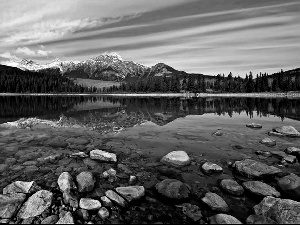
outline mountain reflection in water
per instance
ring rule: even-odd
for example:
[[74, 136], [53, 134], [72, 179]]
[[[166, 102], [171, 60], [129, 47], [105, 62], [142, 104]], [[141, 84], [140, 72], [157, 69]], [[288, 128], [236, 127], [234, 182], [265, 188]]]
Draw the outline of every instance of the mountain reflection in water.
[[45, 119], [59, 119], [59, 115], [63, 115], [67, 118], [70, 118], [81, 123], [88, 123], [98, 121], [107, 121], [113, 123], [117, 126], [130, 127], [145, 121], [151, 121], [158, 125], [164, 125], [180, 117], [184, 117], [188, 115], [201, 115], [211, 113], [216, 115], [233, 117], [235, 113], [240, 113], [245, 112], [248, 117], [263, 117], [273, 115], [280, 117], [281, 120], [288, 118], [296, 120], [300, 120], [300, 99], [272, 98], [273, 99], [261, 98], [189, 98], [185, 99], [181, 98], [144, 98], [138, 97], [134, 98], [122, 97], [124, 98], [114, 97], [79, 97], [73, 96], [69, 97], [39, 96], [0, 96], [0, 123], [16, 120], [23, 117], [37, 117]]

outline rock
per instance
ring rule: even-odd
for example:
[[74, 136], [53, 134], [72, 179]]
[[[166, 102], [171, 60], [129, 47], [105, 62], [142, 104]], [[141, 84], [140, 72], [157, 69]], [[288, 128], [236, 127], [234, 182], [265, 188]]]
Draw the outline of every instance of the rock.
[[108, 210], [104, 207], [101, 207], [98, 212], [97, 214], [100, 218], [104, 220], [110, 216], [108, 215], [110, 215]]
[[215, 215], [209, 218], [209, 223], [212, 224], [242, 224], [239, 220], [234, 217], [230, 215], [224, 214], [219, 214]]
[[281, 199], [269, 196], [266, 196], [258, 205], [254, 206], [254, 210], [255, 214], [248, 217], [246, 222], [248, 223], [246, 224], [299, 224], [300, 222], [300, 203], [289, 199]]
[[12, 194], [1, 195], [0, 193], [0, 218], [8, 219], [12, 218], [24, 201], [26, 197], [26, 195], [22, 193], [10, 193]]
[[300, 137], [300, 135], [299, 131], [298, 131], [292, 126], [283, 126], [281, 127], [273, 128], [273, 132], [276, 132], [285, 136], [294, 137]]
[[115, 177], [117, 173], [117, 171], [112, 168], [110, 168], [110, 169], [104, 172], [102, 173], [104, 174], [102, 174], [104, 178]]
[[260, 143], [265, 145], [269, 147], [272, 147], [276, 145], [276, 141], [273, 139], [269, 138], [265, 138], [261, 140]]
[[84, 220], [85, 221], [86, 221], [90, 220], [90, 216], [88, 210], [83, 209], [80, 209], [76, 210], [76, 213], [77, 217], [78, 217]]
[[183, 199], [188, 198], [190, 191], [188, 187], [183, 183], [180, 181], [173, 179], [166, 179], [156, 184], [155, 186], [158, 192], [163, 195], [169, 198], [178, 199]]
[[52, 215], [47, 217], [41, 221], [41, 224], [55, 224], [59, 219], [60, 218], [56, 215]]
[[220, 184], [220, 187], [227, 192], [233, 195], [238, 195], [236, 196], [243, 195], [244, 191], [243, 187], [236, 182], [236, 181], [229, 179], [223, 179]]
[[67, 212], [64, 216], [60, 218], [56, 224], [74, 224], [74, 220], [72, 215], [71, 212]]
[[115, 191], [109, 190], [105, 192], [106, 197], [110, 199], [112, 201], [118, 205], [122, 207], [126, 207], [127, 205], [124, 199], [116, 193], [114, 192]]
[[101, 204], [98, 200], [96, 200], [88, 198], [81, 198], [79, 204], [80, 208], [88, 210], [96, 210], [100, 209], [102, 205]]
[[0, 173], [5, 172], [7, 170], [8, 166], [9, 165], [4, 164], [0, 164]]
[[274, 188], [269, 185], [259, 181], [247, 181], [242, 184], [245, 189], [249, 191], [253, 194], [255, 194], [261, 196], [270, 196], [279, 197], [280, 195], [280, 193]]
[[189, 157], [185, 151], [173, 151], [169, 153], [162, 158], [161, 161], [163, 163], [177, 167], [180, 167], [188, 165], [192, 162], [191, 161]]
[[103, 196], [99, 199], [101, 199], [103, 206], [108, 207], [112, 207], [113, 205], [113, 204], [110, 199], [105, 196]]
[[82, 172], [76, 176], [76, 180], [78, 185], [78, 191], [81, 192], [89, 192], [93, 190], [95, 185], [95, 180], [92, 173], [87, 171], [83, 172]]
[[62, 192], [69, 192], [74, 189], [76, 189], [76, 187], [71, 176], [68, 172], [65, 172], [61, 173], [59, 177], [57, 182], [59, 187]]
[[210, 162], [206, 162], [201, 166], [203, 167], [201, 167], [204, 173], [208, 174], [217, 173], [221, 173], [223, 171], [222, 167], [221, 167], [216, 164]]
[[296, 162], [297, 158], [296, 156], [286, 154], [285, 152], [279, 151], [271, 151], [271, 154], [276, 157], [280, 159], [282, 159], [289, 163], [292, 163]]
[[300, 200], [300, 177], [292, 173], [279, 179], [277, 182], [278, 185], [282, 191], [293, 199], [298, 200]]
[[129, 184], [132, 185], [136, 183], [137, 179], [137, 177], [136, 176], [132, 176], [132, 174], [129, 178]]
[[176, 205], [177, 207], [182, 208], [182, 211], [184, 215], [185, 215], [194, 221], [197, 221], [201, 219], [202, 217], [201, 211], [199, 207], [195, 205], [193, 205], [189, 203], [184, 203], [180, 205]]
[[215, 136], [222, 136], [223, 135], [223, 131], [220, 129], [217, 130], [217, 131], [212, 134]]
[[277, 168], [272, 166], [267, 166], [269, 165], [250, 159], [245, 159], [241, 161], [236, 161], [233, 166], [236, 170], [238, 172], [242, 175], [247, 177], [250, 178], [260, 178], [264, 177], [271, 176], [278, 174], [282, 172], [281, 170]]
[[139, 199], [145, 195], [145, 188], [142, 186], [128, 186], [126, 187], [118, 187], [116, 188], [116, 192], [126, 199], [129, 202], [133, 201], [131, 200], [135, 200]]
[[90, 153], [90, 158], [96, 160], [98, 160], [106, 162], [117, 162], [117, 158], [115, 154], [113, 153], [106, 152], [98, 149], [94, 150], [93, 149]]
[[46, 142], [46, 144], [52, 147], [57, 148], [66, 148], [68, 145], [68, 143], [66, 142], [64, 137], [59, 136], [57, 137], [52, 138]]
[[66, 191], [67, 192], [63, 192], [63, 200], [65, 204], [69, 205], [73, 208], [78, 208], [78, 200], [76, 196], [71, 193]]
[[299, 157], [300, 157], [300, 148], [294, 147], [289, 147], [284, 151], [288, 154], [293, 155]]
[[118, 169], [123, 171], [124, 173], [128, 174], [132, 174], [132, 172], [126, 165], [122, 164], [118, 164], [117, 167]]
[[212, 210], [217, 211], [224, 212], [228, 212], [229, 210], [229, 208], [226, 202], [218, 195], [214, 193], [210, 192], [209, 192], [205, 194], [204, 198], [201, 199], [202, 201], [203, 202], [209, 206]]
[[83, 161], [83, 162], [87, 167], [91, 169], [95, 169], [99, 164], [98, 162], [89, 158], [85, 158]]
[[15, 164], [17, 161], [15, 158], [8, 158], [5, 160], [5, 164], [10, 166]]
[[250, 123], [252, 124], [247, 124], [246, 127], [258, 129], [263, 127], [262, 126], [261, 124], [254, 123]]
[[21, 193], [28, 194], [33, 193], [41, 189], [34, 181], [28, 182], [20, 181], [16, 181], [6, 186], [3, 190], [3, 194], [16, 193]]
[[76, 152], [78, 153], [73, 153], [72, 152], [71, 157], [78, 158], [87, 158], [88, 156], [86, 153], [82, 152]]
[[47, 209], [48, 209], [52, 202], [52, 200], [53, 194], [50, 192], [46, 190], [40, 190], [31, 196], [23, 205], [20, 210], [18, 214], [19, 217], [23, 219], [27, 219], [28, 218], [37, 216], [41, 214]]

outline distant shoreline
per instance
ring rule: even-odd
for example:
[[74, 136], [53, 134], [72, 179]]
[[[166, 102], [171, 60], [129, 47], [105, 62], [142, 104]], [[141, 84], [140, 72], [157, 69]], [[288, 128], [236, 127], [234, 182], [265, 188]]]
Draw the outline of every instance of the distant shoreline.
[[235, 97], [258, 98], [300, 98], [300, 93], [0, 93], [0, 96], [105, 96], [128, 97], [183, 97], [187, 98], [196, 97]]

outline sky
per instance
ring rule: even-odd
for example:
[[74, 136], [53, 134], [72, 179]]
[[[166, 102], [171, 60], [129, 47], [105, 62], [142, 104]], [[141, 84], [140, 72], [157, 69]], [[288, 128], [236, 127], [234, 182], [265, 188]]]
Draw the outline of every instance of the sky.
[[221, 73], [227, 74], [231, 72], [235, 75], [243, 76], [251, 71], [255, 74], [261, 72], [271, 73], [300, 67], [300, 0], [169, 0], [50, 0], [12, 0], [8, 1], [0, 0], [0, 63], [4, 64], [12, 60], [31, 59], [39, 63], [50, 62], [58, 58], [62, 60], [81, 61], [106, 53], [114, 52], [118, 54], [125, 60], [131, 60], [149, 67], [161, 62], [165, 63], [177, 69], [192, 73], [200, 73], [214, 75]]

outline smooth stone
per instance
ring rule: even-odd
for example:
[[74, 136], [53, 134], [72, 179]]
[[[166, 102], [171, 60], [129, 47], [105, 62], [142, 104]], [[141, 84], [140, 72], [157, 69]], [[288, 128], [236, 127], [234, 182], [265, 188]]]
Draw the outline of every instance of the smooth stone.
[[217, 211], [224, 212], [228, 212], [229, 210], [229, 208], [226, 202], [218, 195], [215, 193], [210, 192], [206, 193], [204, 197], [201, 199], [202, 201], [203, 202], [209, 206], [212, 210]]
[[103, 207], [101, 207], [98, 212], [97, 214], [100, 218], [104, 220], [108, 218], [110, 215], [110, 214], [107, 208]]
[[132, 185], [136, 183], [137, 179], [137, 177], [132, 175], [130, 175], [129, 180], [129, 184]]
[[23, 205], [20, 210], [18, 214], [19, 217], [23, 219], [27, 219], [28, 218], [37, 216], [41, 214], [47, 209], [48, 209], [51, 204], [52, 204], [52, 200], [53, 194], [50, 192], [46, 190], [41, 190], [29, 197], [29, 198]]
[[78, 152], [77, 153], [73, 153], [72, 152], [71, 157], [86, 158], [89, 156], [85, 153], [83, 152]]
[[194, 221], [197, 221], [201, 219], [202, 218], [202, 214], [200, 208], [198, 206], [190, 204], [191, 203], [184, 203], [180, 205], [176, 205], [176, 207], [182, 208], [182, 211], [184, 215], [185, 215]]
[[72, 193], [65, 191], [67, 192], [63, 192], [63, 200], [65, 204], [69, 205], [73, 208], [78, 208], [78, 198], [74, 195]]
[[0, 193], [0, 218], [8, 219], [12, 218], [24, 201], [26, 197], [26, 195], [22, 193], [10, 193], [12, 194], [1, 195]]
[[92, 173], [87, 171], [83, 171], [85, 172], [82, 172], [76, 176], [76, 180], [78, 185], [78, 191], [81, 192], [89, 192], [93, 190], [95, 185], [95, 180]]
[[294, 147], [289, 147], [284, 151], [288, 154], [293, 155], [299, 157], [300, 157], [300, 148]]
[[100, 199], [103, 205], [103, 206], [108, 207], [112, 207], [113, 205], [113, 204], [110, 199], [105, 196], [102, 196]]
[[6, 164], [0, 164], [0, 173], [5, 172], [9, 166]]
[[259, 181], [247, 181], [242, 184], [244, 188], [254, 194], [261, 196], [269, 196], [280, 197], [280, 193], [274, 188], [269, 185]]
[[243, 223], [234, 217], [230, 215], [224, 214], [218, 214], [216, 215], [215, 215], [209, 218], [209, 224], [241, 224]]
[[41, 224], [55, 224], [59, 219], [60, 218], [56, 215], [52, 215], [47, 217], [41, 221]]
[[282, 191], [293, 199], [298, 200], [300, 200], [300, 177], [292, 173], [279, 179], [277, 182], [278, 185]]
[[74, 220], [71, 212], [67, 212], [64, 216], [60, 218], [56, 224], [74, 224]]
[[102, 175], [103, 175], [104, 178], [113, 177], [115, 177], [117, 173], [117, 171], [112, 168], [111, 168], [108, 170], [104, 171]]
[[28, 194], [33, 193], [41, 189], [34, 181], [28, 182], [20, 181], [16, 181], [6, 186], [3, 190], [3, 194], [16, 193], [21, 193]]
[[169, 198], [178, 199], [183, 199], [188, 198], [190, 191], [188, 187], [183, 183], [180, 181], [173, 179], [166, 179], [160, 182], [155, 185], [156, 190], [161, 194]]
[[243, 195], [244, 191], [243, 187], [236, 182], [236, 181], [229, 179], [223, 179], [220, 184], [220, 187], [227, 192], [233, 195], [238, 195], [236, 196]]
[[267, 196], [258, 204], [254, 206], [254, 215], [249, 216], [246, 221], [247, 224], [300, 224], [300, 203], [289, 199], [283, 199]]
[[80, 208], [88, 210], [97, 210], [101, 208], [101, 203], [97, 200], [92, 199], [88, 198], [81, 198], [79, 204]]
[[105, 192], [106, 197], [110, 199], [113, 202], [122, 207], [126, 207], [127, 205], [125, 200], [119, 195], [113, 191], [111, 190], [109, 190]]
[[65, 172], [61, 173], [59, 177], [57, 182], [59, 187], [62, 192], [69, 192], [74, 189], [76, 189], [76, 187], [71, 176], [68, 172]]
[[162, 158], [161, 161], [163, 163], [177, 167], [180, 167], [188, 165], [191, 163], [190, 157], [188, 155], [185, 151], [173, 151], [169, 153]]
[[118, 187], [116, 188], [116, 192], [126, 199], [129, 202], [133, 201], [131, 200], [136, 200], [142, 198], [145, 194], [145, 188], [142, 186], [128, 186], [126, 187]]
[[260, 143], [265, 145], [269, 147], [272, 147], [276, 145], [276, 141], [273, 139], [269, 138], [265, 138], [261, 140]]
[[292, 126], [283, 126], [281, 127], [273, 128], [273, 132], [276, 132], [281, 134], [285, 136], [294, 137], [300, 137], [300, 135], [299, 131]]
[[104, 161], [107, 162], [117, 162], [117, 158], [116, 154], [112, 153], [111, 153], [97, 149], [96, 150], [92, 150], [90, 153], [90, 158], [96, 160]]
[[281, 170], [277, 168], [272, 166], [268, 166], [267, 164], [263, 163], [250, 159], [245, 159], [241, 161], [236, 161], [233, 166], [240, 174], [249, 178], [260, 178], [268, 176], [272, 176], [278, 174], [282, 172]]
[[249, 123], [251, 124], [247, 124], [246, 127], [258, 129], [263, 127], [262, 126], [261, 124], [253, 123]]
[[208, 174], [217, 173], [221, 173], [223, 171], [222, 167], [221, 167], [218, 165], [210, 162], [206, 162], [201, 166], [203, 167], [201, 167], [204, 173]]

